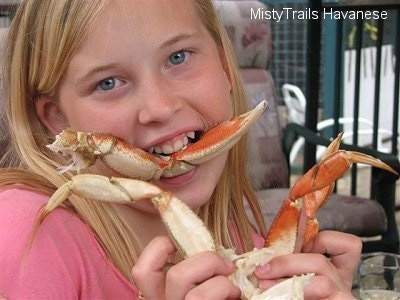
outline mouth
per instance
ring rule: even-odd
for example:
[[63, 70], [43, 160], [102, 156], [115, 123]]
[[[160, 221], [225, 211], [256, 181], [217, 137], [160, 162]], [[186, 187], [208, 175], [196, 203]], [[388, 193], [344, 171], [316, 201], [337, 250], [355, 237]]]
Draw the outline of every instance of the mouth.
[[192, 144], [198, 141], [202, 132], [200, 131], [188, 131], [173, 140], [155, 145], [150, 148], [151, 149], [146, 150], [151, 154], [158, 156], [161, 158], [168, 159], [171, 154], [184, 150], [189, 144]]

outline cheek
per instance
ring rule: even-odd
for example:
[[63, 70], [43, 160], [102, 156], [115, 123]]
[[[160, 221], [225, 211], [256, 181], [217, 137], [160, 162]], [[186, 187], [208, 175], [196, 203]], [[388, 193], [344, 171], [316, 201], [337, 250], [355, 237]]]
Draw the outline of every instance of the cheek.
[[[109, 133], [123, 137], [127, 128], [122, 120], [129, 118], [123, 115], [127, 110], [118, 110], [117, 114], [110, 109], [104, 108], [94, 102], [86, 101], [82, 101], [78, 100], [72, 100], [61, 102], [62, 108], [69, 124], [69, 127], [73, 128], [78, 131], [98, 133]], [[76, 98], [69, 98], [72, 99], [78, 99]]]
[[[196, 83], [195, 89], [200, 99], [197, 99], [197, 103], [201, 105], [203, 112], [207, 112], [203, 115], [205, 115], [207, 119], [216, 123], [226, 120], [233, 116], [233, 107], [231, 97], [231, 86], [230, 82], [223, 71], [220, 71], [215, 74], [210, 74], [209, 76], [205, 76], [204, 80]], [[191, 92], [194, 96], [195, 93], [192, 89]]]
[[121, 112], [117, 115], [108, 107], [103, 103], [98, 102], [88, 97], [81, 96], [71, 82], [67, 81], [60, 86], [59, 97], [60, 106], [68, 122], [70, 127], [76, 130], [86, 132], [110, 132], [111, 129], [110, 125], [114, 124], [118, 124], [117, 119], [122, 116]]

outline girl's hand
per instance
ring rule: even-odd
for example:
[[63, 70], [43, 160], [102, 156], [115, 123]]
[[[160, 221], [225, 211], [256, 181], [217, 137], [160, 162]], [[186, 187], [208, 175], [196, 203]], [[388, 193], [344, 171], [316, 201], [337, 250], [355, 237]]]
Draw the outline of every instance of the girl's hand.
[[354, 299], [351, 293], [351, 289], [354, 273], [358, 265], [360, 257], [362, 245], [360, 239], [353, 235], [343, 233], [334, 231], [325, 231], [318, 234], [315, 240], [303, 246], [303, 253], [299, 253], [279, 256], [272, 259], [268, 264], [257, 267], [255, 274], [259, 279], [260, 288], [266, 289], [286, 278], [307, 273], [315, 273], [315, 275], [305, 287], [305, 299]]
[[138, 288], [146, 299], [240, 299], [241, 291], [231, 283], [227, 276], [233, 272], [233, 264], [224, 260], [214, 252], [204, 252], [193, 256], [165, 270], [165, 266], [168, 262], [168, 257], [177, 251], [169, 238], [164, 236], [160, 236], [155, 238], [146, 246], [132, 270], [132, 275]]

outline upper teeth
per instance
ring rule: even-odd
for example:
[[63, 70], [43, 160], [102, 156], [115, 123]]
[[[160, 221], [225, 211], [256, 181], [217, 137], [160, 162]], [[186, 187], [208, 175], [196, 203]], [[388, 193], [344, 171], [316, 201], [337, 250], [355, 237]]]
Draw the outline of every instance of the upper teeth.
[[194, 131], [190, 131], [185, 134], [182, 138], [176, 140], [172, 143], [168, 143], [154, 146], [149, 149], [150, 154], [151, 153], [162, 154], [171, 154], [180, 150], [184, 148], [189, 142], [189, 138], [194, 140], [195, 136], [195, 132]]

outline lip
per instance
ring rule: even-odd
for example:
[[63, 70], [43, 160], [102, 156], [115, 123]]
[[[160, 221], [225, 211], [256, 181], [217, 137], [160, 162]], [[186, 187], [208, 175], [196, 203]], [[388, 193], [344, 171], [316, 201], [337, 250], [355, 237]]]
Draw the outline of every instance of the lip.
[[197, 172], [197, 170], [199, 166], [197, 166], [193, 169], [183, 174], [173, 177], [162, 177], [157, 181], [160, 185], [160, 187], [165, 186], [175, 186], [173, 187], [189, 184], [192, 180]]

